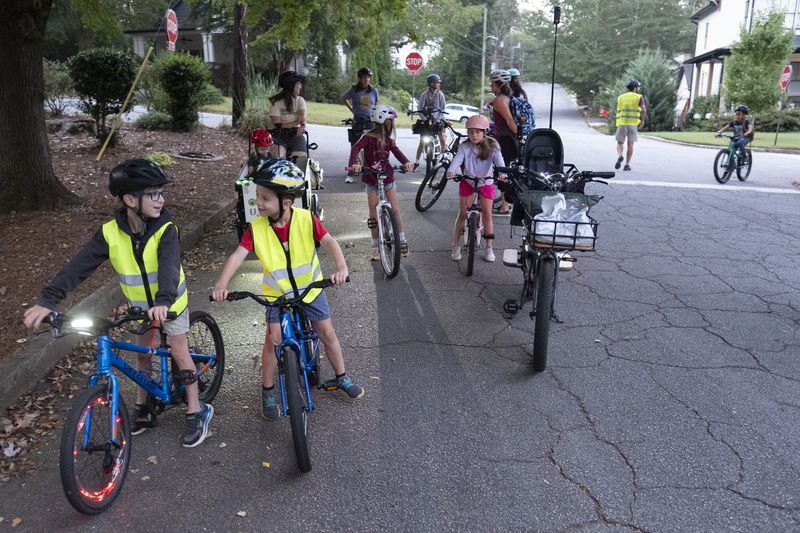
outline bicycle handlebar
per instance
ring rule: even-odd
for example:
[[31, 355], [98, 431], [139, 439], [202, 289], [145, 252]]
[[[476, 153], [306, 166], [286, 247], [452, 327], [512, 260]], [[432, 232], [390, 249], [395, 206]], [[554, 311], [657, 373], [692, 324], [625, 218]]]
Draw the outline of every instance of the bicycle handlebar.
[[416, 114], [429, 117], [434, 113], [439, 112], [446, 113], [446, 109], [432, 108], [425, 108], [420, 110], [408, 111], [407, 114], [408, 116]]
[[[235, 301], [250, 298], [265, 307], [279, 307], [298, 304], [312, 289], [321, 289], [330, 287], [334, 285], [330, 279], [324, 279], [322, 280], [313, 282], [308, 285], [298, 297], [294, 298], [288, 298], [284, 295], [272, 301], [268, 301], [264, 295], [260, 295], [245, 291], [237, 291], [229, 292], [225, 300], [228, 301]], [[215, 301], [213, 295], [209, 295], [209, 301]], [[350, 277], [345, 278], [345, 282], [350, 282]]]
[[[127, 314], [116, 320], [110, 320], [105, 318], [95, 317], [74, 317], [57, 312], [51, 313], [42, 321], [50, 326], [52, 335], [57, 338], [72, 333], [81, 333], [86, 332], [95, 335], [103, 334], [114, 328], [118, 327], [125, 323], [133, 321], [145, 321], [149, 320], [147, 311], [139, 307], [132, 307], [128, 309]], [[136, 333], [141, 334], [148, 330], [158, 326], [154, 322], [142, 324], [147, 328], [140, 328]], [[178, 314], [173, 311], [168, 311], [167, 316], [167, 320], [173, 320], [177, 318]], [[88, 320], [88, 323], [81, 323], [75, 324], [80, 320]], [[73, 330], [69, 331], [64, 331], [65, 325]]]
[[[383, 161], [378, 161], [371, 167], [362, 165], [361, 171], [362, 173], [366, 171], [369, 173], [377, 175], [384, 171], [383, 167], [381, 166], [378, 168], [373, 168], [373, 167], [383, 163]], [[402, 165], [394, 165], [390, 167], [393, 170], [404, 174], [406, 171]], [[347, 166], [343, 168], [347, 171], [352, 171], [353, 166]]]

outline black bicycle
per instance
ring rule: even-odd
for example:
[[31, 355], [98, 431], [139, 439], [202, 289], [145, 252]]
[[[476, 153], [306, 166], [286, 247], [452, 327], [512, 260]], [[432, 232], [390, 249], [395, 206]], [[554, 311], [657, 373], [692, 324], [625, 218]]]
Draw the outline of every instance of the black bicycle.
[[746, 149], [743, 156], [734, 145], [734, 136], [728, 135], [717, 134], [716, 137], [727, 137], [729, 141], [728, 147], [719, 151], [714, 162], [714, 174], [715, 178], [719, 183], [723, 184], [728, 181], [735, 170], [739, 180], [744, 181], [749, 177], [752, 167], [752, 153], [750, 149]]
[[409, 111], [407, 115], [419, 115], [420, 119], [415, 122], [412, 126], [412, 133], [421, 136], [421, 141], [423, 145], [423, 151], [425, 155], [426, 171], [426, 176], [430, 173], [431, 169], [435, 164], [441, 154], [442, 147], [440, 146], [439, 135], [447, 125], [447, 121], [437, 119], [433, 117], [433, 113], [445, 113], [446, 111], [442, 109], [432, 108], [425, 108], [417, 111]]
[[446, 123], [448, 128], [452, 135], [452, 139], [447, 149], [443, 152], [441, 157], [425, 176], [418, 189], [415, 200], [415, 207], [420, 212], [424, 212], [431, 208], [442, 194], [447, 184], [446, 175], [453, 158], [458, 151], [461, 143], [464, 139], [469, 138], [467, 134], [461, 133], [452, 128], [452, 124]]

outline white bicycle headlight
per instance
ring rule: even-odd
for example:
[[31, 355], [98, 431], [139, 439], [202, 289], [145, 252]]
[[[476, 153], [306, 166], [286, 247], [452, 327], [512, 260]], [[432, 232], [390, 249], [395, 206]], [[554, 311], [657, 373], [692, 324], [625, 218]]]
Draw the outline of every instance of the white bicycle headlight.
[[93, 320], [89, 318], [77, 318], [72, 320], [70, 324], [71, 329], [77, 330], [81, 334], [90, 335], [89, 331], [93, 328]]
[[429, 136], [425, 135], [421, 137], [421, 139], [423, 143], [427, 143], [431, 142], [432, 138]]

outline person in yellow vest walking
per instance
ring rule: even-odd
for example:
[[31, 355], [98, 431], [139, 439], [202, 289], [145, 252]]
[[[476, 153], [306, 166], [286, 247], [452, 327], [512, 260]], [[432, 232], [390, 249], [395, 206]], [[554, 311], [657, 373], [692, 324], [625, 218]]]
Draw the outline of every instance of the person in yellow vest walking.
[[[645, 122], [647, 115], [646, 105], [640, 93], [641, 85], [638, 80], [632, 79], [626, 84], [629, 91], [619, 96], [617, 100], [616, 121], [617, 158], [614, 169], [619, 169], [624, 159], [625, 163], [623, 170], [627, 171], [631, 170], [630, 164], [633, 153], [634, 144], [638, 139], [638, 130]], [[627, 150], [625, 159], [623, 155], [623, 146], [627, 138]]]
[[[230, 282], [251, 251], [255, 251], [263, 269], [261, 291], [271, 302], [284, 295], [296, 297], [312, 282], [322, 280], [323, 276], [315, 244], [319, 243], [333, 258], [335, 270], [329, 279], [336, 285], [346, 282], [348, 270], [342, 250], [335, 238], [327, 232], [316, 216], [307, 210], [292, 207], [295, 196], [302, 193], [306, 184], [302, 171], [289, 161], [282, 160], [271, 164], [263, 164], [254, 172], [253, 179], [257, 186], [256, 202], [259, 215], [245, 232], [238, 246], [227, 260], [212, 291], [214, 301], [226, 300]], [[325, 293], [320, 289], [313, 289], [303, 299], [300, 305], [325, 347], [325, 353], [336, 374], [338, 389], [355, 401], [364, 395], [364, 389], [356, 384], [346, 373], [342, 349], [331, 320], [329, 306]], [[274, 347], [281, 342], [280, 316], [278, 308], [267, 308], [266, 315], [267, 328], [262, 353], [261, 416], [267, 420], [276, 420], [279, 415], [274, 381], [277, 364]]]
[[[146, 309], [150, 320], [160, 321], [167, 336], [172, 356], [180, 369], [174, 376], [177, 382], [185, 385], [187, 400], [187, 414], [183, 447], [198, 446], [206, 437], [214, 410], [211, 405], [199, 403], [196, 368], [189, 353], [187, 335], [190, 327], [186, 281], [180, 262], [180, 247], [178, 230], [164, 206], [168, 191], [163, 188], [172, 181], [158, 165], [144, 158], [125, 161], [113, 168], [109, 177], [109, 191], [123, 203], [113, 219], [105, 223], [43, 291], [40, 300], [24, 313], [23, 320], [27, 327], [36, 328], [55, 309], [60, 301], [108, 259], [119, 277], [120, 288], [130, 305]], [[132, 434], [136, 435], [157, 424], [156, 418], [147, 405], [147, 393], [140, 387], [137, 391], [135, 417]], [[137, 369], [148, 376], [151, 369], [150, 356], [142, 355], [137, 358]], [[150, 336], [146, 334], [135, 338], [138, 344], [147, 344]], [[166, 321], [168, 310], [178, 315], [174, 320]]]

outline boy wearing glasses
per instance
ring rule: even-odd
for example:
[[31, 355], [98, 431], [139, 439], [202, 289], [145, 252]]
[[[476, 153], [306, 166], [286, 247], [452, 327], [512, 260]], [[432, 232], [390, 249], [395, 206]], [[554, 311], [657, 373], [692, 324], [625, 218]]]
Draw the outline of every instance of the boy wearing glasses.
[[[110, 171], [109, 191], [123, 203], [120, 209], [68, 263], [43, 290], [39, 302], [24, 312], [23, 321], [28, 328], [36, 328], [54, 310], [62, 299], [95, 271], [105, 260], [109, 260], [118, 275], [121, 289], [131, 306], [147, 309], [149, 319], [162, 322], [174, 360], [180, 369], [175, 375], [175, 381], [185, 386], [187, 401], [186, 427], [182, 442], [184, 447], [197, 447], [206, 437], [214, 409], [210, 404], [199, 404], [196, 368], [189, 354], [187, 335], [189, 328], [188, 294], [180, 259], [179, 233], [164, 206], [168, 191], [163, 188], [172, 181], [159, 166], [147, 159], [126, 160]], [[158, 424], [155, 415], [147, 404], [147, 393], [138, 388], [133, 432], [135, 436]], [[150, 356], [138, 355], [137, 370], [149, 376], [151, 368]], [[147, 346], [151, 333], [137, 337], [136, 342]], [[168, 311], [177, 313], [177, 319], [166, 321]]]

